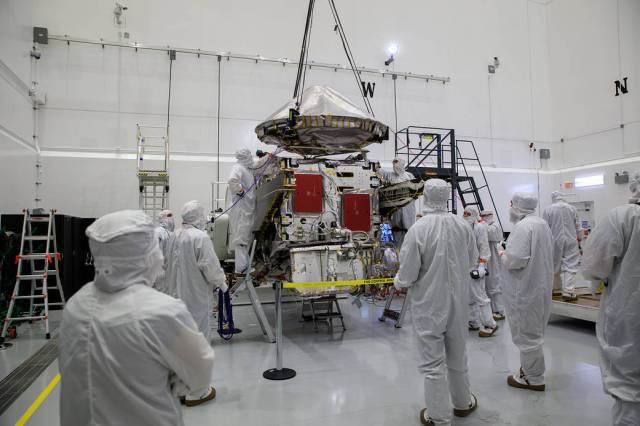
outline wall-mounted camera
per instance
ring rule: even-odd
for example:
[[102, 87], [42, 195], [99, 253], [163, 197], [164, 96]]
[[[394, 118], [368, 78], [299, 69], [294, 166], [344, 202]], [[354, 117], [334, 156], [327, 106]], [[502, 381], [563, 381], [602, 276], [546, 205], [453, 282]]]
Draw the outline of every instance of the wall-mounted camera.
[[124, 5], [118, 2], [115, 2], [115, 6], [113, 12], [115, 25], [119, 27], [125, 24], [125, 18], [123, 15], [126, 10], [128, 10], [128, 8]]
[[488, 72], [491, 74], [495, 74], [496, 70], [500, 65], [500, 62], [498, 57], [494, 57], [493, 59], [493, 63], [488, 65]]

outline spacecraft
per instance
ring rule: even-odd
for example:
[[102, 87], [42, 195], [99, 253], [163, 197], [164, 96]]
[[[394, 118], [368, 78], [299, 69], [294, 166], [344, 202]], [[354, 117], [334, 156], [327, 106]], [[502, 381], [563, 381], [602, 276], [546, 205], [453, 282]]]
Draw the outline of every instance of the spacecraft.
[[[422, 180], [394, 185], [384, 185], [378, 173], [379, 163], [368, 159], [365, 148], [372, 143], [380, 143], [388, 138], [388, 127], [330, 87], [314, 86], [305, 89], [297, 106], [295, 99], [279, 109], [256, 128], [257, 137], [266, 144], [278, 146], [278, 154], [259, 159], [254, 169], [257, 206], [252, 230], [256, 244], [253, 265], [258, 282], [286, 281], [299, 283], [360, 280], [393, 276], [394, 271], [385, 266], [383, 256], [386, 246], [380, 237], [384, 224], [395, 210], [411, 202], [422, 194]], [[321, 287], [304, 287], [297, 290], [301, 296], [315, 296], [334, 293], [346, 287], [326, 285]], [[220, 258], [232, 258], [228, 248], [220, 244], [221, 239], [214, 237]]]
[[316, 155], [327, 155], [356, 152], [373, 143], [381, 143], [388, 138], [389, 127], [375, 119], [372, 115], [362, 110], [333, 88], [325, 86], [312, 86], [303, 91], [299, 105], [295, 98], [289, 102], [256, 127], [256, 133], [259, 139], [266, 144], [279, 146], [285, 150], [305, 156]]

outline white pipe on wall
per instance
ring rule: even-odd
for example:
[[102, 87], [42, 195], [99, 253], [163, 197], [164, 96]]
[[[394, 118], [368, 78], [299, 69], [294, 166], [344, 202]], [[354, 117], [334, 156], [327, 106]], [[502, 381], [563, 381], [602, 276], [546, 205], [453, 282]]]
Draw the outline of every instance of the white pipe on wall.
[[[66, 35], [48, 35], [49, 40], [55, 40], [70, 43], [75, 43], [90, 44], [102, 46], [107, 46], [148, 50], [163, 51], [167, 52], [173, 50], [179, 53], [208, 56], [215, 56], [230, 59], [251, 60], [257, 62], [279, 63], [283, 65], [298, 65], [298, 61], [291, 60], [286, 58], [276, 58], [266, 57], [259, 55], [251, 55], [228, 52], [229, 51], [210, 51], [198, 49], [163, 46], [147, 45], [135, 42], [128, 43], [124, 42], [109, 41], [101, 39], [95, 40], [73, 37]], [[378, 69], [363, 67], [357, 67], [358, 73], [366, 73], [384, 76], [395, 76], [407, 79], [431, 80], [446, 83], [451, 81], [450, 77], [404, 72], [391, 71], [386, 69]], [[304, 64], [310, 68], [314, 67], [332, 69], [336, 71], [341, 70], [351, 71], [350, 67], [346, 65], [325, 63], [311, 61]]]

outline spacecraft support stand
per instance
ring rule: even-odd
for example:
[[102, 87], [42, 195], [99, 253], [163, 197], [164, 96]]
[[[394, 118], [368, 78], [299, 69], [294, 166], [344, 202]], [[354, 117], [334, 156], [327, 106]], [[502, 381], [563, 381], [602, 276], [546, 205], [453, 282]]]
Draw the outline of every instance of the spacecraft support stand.
[[[243, 280], [239, 281], [230, 289], [229, 293], [233, 294], [245, 287], [247, 288], [248, 294], [252, 304], [253, 308], [266, 340], [270, 343], [276, 342], [276, 338], [273, 333], [272, 329], [267, 319], [260, 300], [255, 289], [251, 275], [251, 268], [247, 268], [246, 274]], [[249, 265], [252, 265], [256, 246], [256, 240], [254, 240], [251, 248]]]

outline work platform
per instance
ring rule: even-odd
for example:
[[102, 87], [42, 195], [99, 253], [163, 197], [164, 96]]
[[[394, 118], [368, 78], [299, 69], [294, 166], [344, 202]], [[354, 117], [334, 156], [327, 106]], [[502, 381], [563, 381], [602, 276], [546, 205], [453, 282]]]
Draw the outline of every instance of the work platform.
[[551, 309], [551, 313], [563, 316], [592, 322], [596, 322], [598, 317], [600, 304], [600, 295], [593, 296], [589, 288], [582, 287], [584, 288], [576, 288], [576, 292], [578, 296], [578, 300], [574, 302], [564, 302], [561, 296], [554, 296], [552, 302]]

